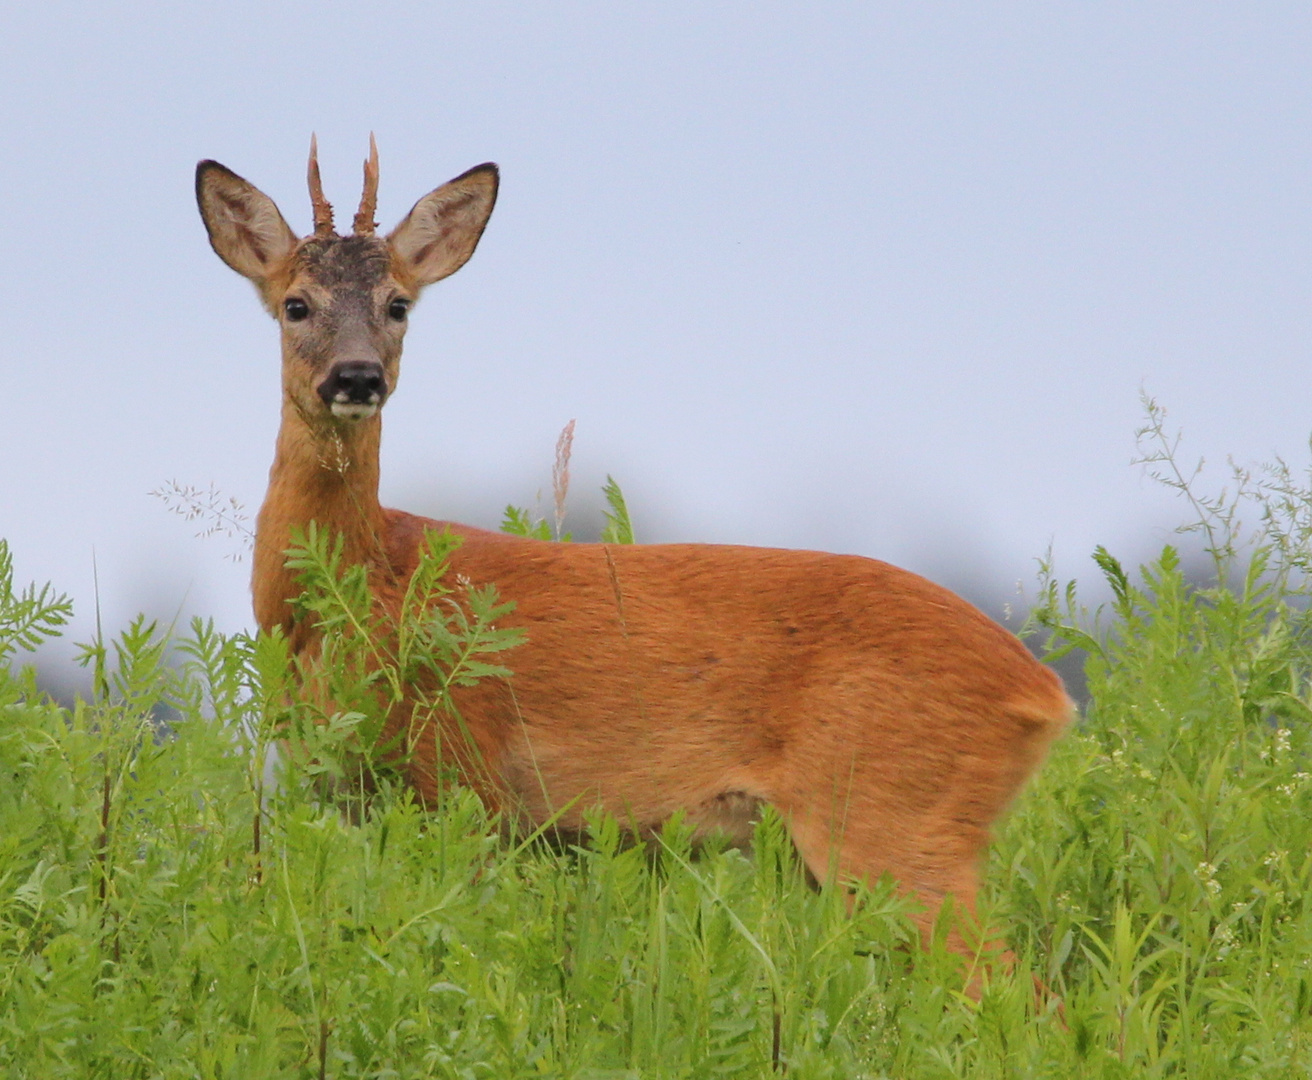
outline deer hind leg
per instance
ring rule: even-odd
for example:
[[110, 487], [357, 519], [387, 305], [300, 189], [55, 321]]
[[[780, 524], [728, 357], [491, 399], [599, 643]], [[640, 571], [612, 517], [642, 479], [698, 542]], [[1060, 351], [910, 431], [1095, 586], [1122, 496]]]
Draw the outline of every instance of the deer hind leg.
[[[976, 736], [956, 756], [950, 782], [944, 786], [944, 796], [923, 813], [913, 841], [916, 862], [906, 880], [912, 889], [930, 899], [921, 931], [932, 928], [943, 897], [951, 894], [963, 909], [957, 924], [967, 932], [965, 941], [956, 930], [949, 936], [949, 946], [979, 957], [990, 967], [1009, 968], [1015, 959], [1002, 942], [988, 937], [988, 929], [976, 923], [974, 899], [994, 823], [1005, 812], [1034, 769], [1066, 718], [1058, 711], [1059, 722], [1039, 721], [1025, 712], [1007, 711], [977, 730]], [[932, 900], [939, 885], [945, 886], [936, 903]]]
[[973, 914], [980, 856], [985, 840], [981, 830], [925, 830], [921, 821], [862, 816], [857, 805], [844, 814], [819, 814], [807, 809], [791, 812], [783, 808], [795, 846], [810, 871], [822, 885], [863, 881], [873, 886], [886, 872], [897, 882], [900, 888], [920, 900], [923, 909], [913, 917], [927, 939], [943, 904], [951, 897], [955, 905]]
[[964, 959], [965, 992], [978, 1000], [987, 971], [1009, 968], [1013, 959], [1003, 943], [983, 937], [974, 917], [982, 849], [987, 835], [983, 829], [958, 829], [930, 834], [915, 828], [913, 822], [855, 821], [842, 822], [833, 817], [805, 813], [789, 816], [791, 834], [796, 848], [813, 875], [824, 885], [840, 887], [861, 880], [873, 885], [885, 872], [891, 875], [901, 892], [917, 904], [911, 915], [923, 948], [929, 948], [945, 905], [951, 905], [951, 916], [945, 928], [944, 945]]
[[912, 916], [927, 946], [944, 905], [951, 902], [953, 917], [947, 928], [946, 946], [966, 958], [969, 969], [982, 959], [987, 966], [1007, 965], [1002, 944], [984, 939], [975, 923], [975, 899], [991, 824], [1018, 788], [1024, 772], [991, 754], [947, 755], [922, 772], [910, 761], [900, 772], [886, 767], [864, 768], [849, 757], [844, 781], [818, 799], [815, 788], [833, 786], [834, 771], [814, 763], [805, 781], [773, 800], [788, 821], [794, 844], [809, 869], [821, 883], [877, 882], [886, 872], [919, 904]]

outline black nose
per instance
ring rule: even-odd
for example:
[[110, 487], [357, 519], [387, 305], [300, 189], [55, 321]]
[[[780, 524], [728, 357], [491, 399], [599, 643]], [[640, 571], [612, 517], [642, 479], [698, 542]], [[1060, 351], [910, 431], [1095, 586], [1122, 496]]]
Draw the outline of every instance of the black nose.
[[326, 404], [375, 405], [381, 403], [387, 392], [386, 380], [381, 364], [373, 361], [347, 361], [336, 364], [319, 387], [317, 391]]

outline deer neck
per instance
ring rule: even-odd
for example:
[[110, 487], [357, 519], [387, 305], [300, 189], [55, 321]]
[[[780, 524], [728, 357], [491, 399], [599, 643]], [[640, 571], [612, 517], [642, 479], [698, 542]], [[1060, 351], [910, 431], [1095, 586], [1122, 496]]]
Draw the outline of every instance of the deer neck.
[[361, 564], [373, 569], [385, 564], [385, 517], [378, 498], [381, 415], [350, 424], [306, 416], [292, 396], [285, 394], [280, 428], [266, 497], [257, 519], [252, 589], [257, 622], [266, 631], [278, 624], [291, 631], [293, 619], [289, 601], [302, 591], [285, 565], [286, 552], [297, 532], [304, 534], [311, 522], [343, 543], [342, 566]]

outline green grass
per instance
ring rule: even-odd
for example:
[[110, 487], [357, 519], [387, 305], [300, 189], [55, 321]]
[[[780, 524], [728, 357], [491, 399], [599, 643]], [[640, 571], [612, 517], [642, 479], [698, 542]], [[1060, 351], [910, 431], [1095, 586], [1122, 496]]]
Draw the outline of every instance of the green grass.
[[[1018, 957], [1014, 971], [994, 972], [978, 1002], [960, 992], [968, 974], [957, 957], [915, 947], [906, 908], [886, 881], [860, 896], [853, 914], [837, 892], [810, 889], [773, 814], [759, 824], [753, 854], [691, 847], [677, 820], [649, 850], [626, 843], [615, 822], [599, 818], [577, 845], [506, 839], [471, 795], [454, 787], [438, 812], [421, 812], [383, 766], [352, 751], [370, 731], [366, 692], [357, 711], [317, 719], [288, 702], [286, 653], [277, 639], [224, 638], [199, 622], [176, 644], [143, 622], [84, 651], [95, 691], [71, 709], [48, 701], [12, 659], [67, 618], [68, 606], [47, 590], [15, 591], [7, 549], [0, 543], [0, 1075], [7, 1077], [759, 1077], [785, 1070], [790, 1077], [1286, 1077], [1312, 1074], [1312, 915], [1305, 901], [1312, 871], [1309, 657], [1304, 578], [1312, 535], [1301, 523], [1312, 496], [1284, 467], [1194, 507], [1216, 574], [1211, 585], [1189, 581], [1173, 548], [1132, 574], [1104, 551], [1097, 558], [1115, 598], [1104, 612], [1083, 613], [1076, 593], [1045, 579], [1035, 620], [1054, 634], [1053, 646], [1087, 648], [1090, 706], [1000, 828], [990, 856], [982, 916], [1008, 938]], [[269, 744], [288, 722], [308, 741], [269, 781]], [[454, 656], [482, 637], [467, 625], [449, 637]], [[1247, 505], [1259, 522], [1245, 546], [1238, 510]], [[299, 557], [322, 568], [332, 552], [306, 545]], [[349, 777], [370, 769], [368, 797]], [[1035, 976], [1052, 992], [1036, 1000]]]

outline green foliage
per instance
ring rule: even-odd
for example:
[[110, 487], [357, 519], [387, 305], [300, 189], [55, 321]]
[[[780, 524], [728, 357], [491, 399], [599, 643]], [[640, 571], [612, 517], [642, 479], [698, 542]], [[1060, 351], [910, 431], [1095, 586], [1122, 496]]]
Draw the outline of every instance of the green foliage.
[[[1083, 724], [1063, 741], [1006, 828], [994, 856], [995, 884], [1010, 879], [998, 905], [1049, 983], [1065, 999], [1067, 1020], [1088, 1062], [1120, 1063], [1136, 1076], [1303, 1075], [1312, 1065], [1306, 1044], [1312, 927], [1304, 901], [1312, 871], [1312, 782], [1308, 770], [1311, 705], [1305, 567], [1312, 543], [1306, 512], [1312, 492], [1281, 465], [1259, 484], [1237, 469], [1238, 485], [1216, 497], [1197, 492], [1198, 472], [1177, 466], [1178, 441], [1164, 435], [1162, 411], [1150, 401], [1147, 462], [1189, 501], [1197, 516], [1180, 531], [1202, 535], [1211, 580], [1193, 581], [1173, 545], [1133, 575], [1101, 547], [1093, 556], [1113, 596], [1108, 609], [1090, 613], [1080, 606], [1073, 583], [1061, 590], [1047, 567], [1033, 621], [1048, 631], [1057, 650], [1086, 649], [1090, 703]], [[1247, 537], [1240, 532], [1245, 508], [1260, 522]]]
[[439, 724], [446, 719], [463, 726], [452, 698], [453, 688], [471, 685], [483, 678], [509, 678], [511, 669], [491, 660], [523, 641], [523, 630], [495, 625], [515, 604], [500, 602], [495, 586], [459, 582], [454, 589], [448, 585], [449, 558], [462, 541], [448, 531], [426, 532], [416, 568], [395, 610], [374, 602], [366, 567], [342, 565], [342, 543], [311, 523], [304, 535], [294, 534], [287, 561], [303, 591], [293, 604], [297, 619], [310, 622], [321, 635], [316, 649], [297, 658], [299, 693], [284, 693], [286, 704], [280, 722], [292, 735], [288, 751], [306, 777], [313, 778], [320, 795], [362, 793], [399, 780], [397, 769], [404, 765], [420, 737], [439, 737]]
[[[778, 814], [763, 813], [750, 857], [712, 841], [698, 849], [678, 817], [646, 846], [631, 843], [613, 819], [597, 816], [575, 844], [509, 843], [472, 794], [453, 786], [437, 811], [421, 810], [365, 748], [400, 686], [419, 680], [432, 710], [460, 680], [502, 676], [499, 599], [447, 579], [452, 539], [434, 535], [399, 616], [370, 606], [363, 572], [341, 565], [340, 549], [311, 530], [293, 553], [306, 590], [299, 610], [328, 631], [316, 665], [296, 675], [282, 636], [225, 636], [199, 621], [173, 646], [145, 620], [82, 653], [96, 675], [91, 699], [64, 709], [38, 694], [31, 671], [0, 666], [0, 1075], [8, 1077], [761, 1077], [785, 1069], [791, 1077], [1290, 1077], [1312, 1073], [1312, 776], [1308, 767], [1312, 713], [1304, 571], [1312, 554], [1312, 488], [1281, 465], [1218, 499], [1197, 493], [1157, 415], [1158, 466], [1204, 516], [1211, 576], [1198, 582], [1174, 547], [1135, 570], [1100, 548], [1094, 559], [1113, 596], [1103, 611], [1084, 611], [1077, 590], [1045, 575], [1034, 621], [1058, 648], [1086, 649], [1091, 704], [998, 832], [980, 915], [1018, 954], [1014, 969], [982, 973], [978, 1002], [961, 992], [970, 972], [936, 940], [915, 948], [906, 903], [886, 880], [853, 899], [808, 885]], [[48, 589], [15, 591], [7, 549], [0, 545], [0, 642], [9, 654], [59, 629], [68, 607]], [[373, 795], [342, 812], [334, 789], [356, 755], [373, 771]], [[315, 707], [293, 688], [304, 679], [326, 690]]]
[[601, 535], [601, 541], [605, 543], [624, 544], [632, 544], [636, 542], [634, 532], [625, 499], [617, 482], [609, 474], [603, 491], [609, 510], [604, 514], [606, 523]]
[[13, 562], [8, 543], [0, 538], [0, 663], [7, 663], [11, 655], [18, 649], [33, 649], [43, 640], [56, 634], [67, 621], [72, 611], [71, 601], [65, 596], [55, 594], [49, 583], [39, 589], [31, 584], [19, 594], [13, 591]]
[[[635, 535], [624, 495], [617, 482], [608, 474], [603, 493], [608, 509], [603, 512], [606, 523], [602, 530], [600, 538], [602, 543], [625, 544], [636, 543]], [[553, 540], [551, 526], [545, 518], [535, 518], [529, 510], [509, 505], [505, 508], [500, 531], [513, 535], [542, 540]], [[572, 533], [562, 533], [556, 538], [563, 542], [572, 541]]]
[[527, 509], [506, 505], [500, 531], [508, 534], [548, 541], [552, 539], [550, 527], [547, 521], [541, 518], [535, 520]]

